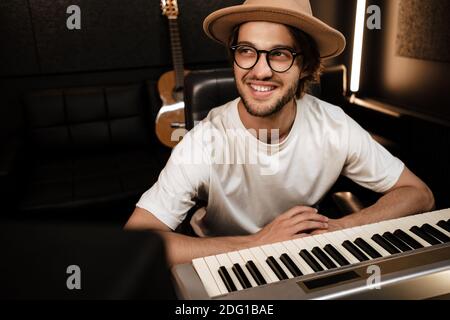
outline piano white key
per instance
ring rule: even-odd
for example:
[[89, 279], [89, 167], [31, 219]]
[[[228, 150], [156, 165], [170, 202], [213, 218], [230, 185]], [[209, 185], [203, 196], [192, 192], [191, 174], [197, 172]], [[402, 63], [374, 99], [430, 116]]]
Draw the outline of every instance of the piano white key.
[[306, 237], [304, 238], [294, 240], [294, 242], [295, 244], [300, 243], [298, 244], [303, 243], [305, 244], [304, 250], [305, 248], [314, 258], [317, 262], [324, 270], [328, 270], [328, 268], [312, 253], [312, 249], [317, 246], [319, 246], [319, 244], [313, 239], [312, 238], [314, 237]]
[[409, 230], [412, 226], [421, 225], [420, 221], [417, 220], [417, 218], [412, 219], [407, 217], [404, 217], [394, 222], [393, 220], [382, 221], [374, 225], [384, 230], [393, 233], [397, 230], [401, 230], [405, 232]]
[[446, 221], [450, 219], [450, 209], [446, 209], [438, 211], [437, 211], [433, 213], [429, 213], [429, 215], [433, 215], [439, 216], [440, 220], [444, 220]]
[[420, 223], [419, 215], [413, 215], [415, 216], [410, 216], [402, 217], [398, 219], [389, 220], [392, 225], [396, 225], [401, 224], [407, 227], [408, 227], [408, 231], [412, 226], [416, 226], [420, 227], [421, 226]]
[[285, 272], [289, 279], [290, 278], [294, 278], [294, 275], [291, 273], [280, 259], [280, 255], [278, 255], [277, 251], [274, 249], [272, 245], [265, 245], [261, 246], [262, 251], [263, 250], [267, 257], [272, 256], [280, 266], [284, 272]]
[[200, 259], [194, 259], [192, 262], [193, 266], [200, 278], [205, 288], [205, 289], [210, 297], [213, 297], [221, 295], [222, 293], [218, 287], [204, 259], [202, 258], [198, 258]]
[[268, 277], [267, 281], [271, 283], [274, 282], [278, 282], [279, 280], [278, 278], [269, 266], [266, 261], [267, 258], [262, 250], [258, 247], [253, 247], [255, 248], [250, 248], [251, 253], [255, 256], [260, 265], [264, 270]]
[[295, 258], [298, 266], [299, 264], [301, 267], [300, 269], [304, 275], [310, 274], [314, 273], [313, 269], [300, 257], [299, 253], [300, 251], [296, 245], [291, 241], [286, 241], [282, 243], [291, 254], [290, 256]]
[[243, 288], [233, 271], [232, 268], [232, 264], [230, 260], [226, 254], [220, 254], [216, 256], [216, 257], [220, 265], [225, 267], [230, 276], [238, 291], [243, 290]]
[[258, 285], [257, 284], [253, 278], [250, 273], [245, 266], [245, 263], [242, 258], [238, 252], [231, 252], [227, 254], [231, 261], [233, 265], [236, 264], [240, 265], [244, 273], [252, 286], [252, 287], [256, 287]]
[[334, 231], [336, 232], [326, 233], [322, 235], [326, 238], [327, 238], [334, 247], [352, 264], [360, 263], [359, 262], [359, 260], [355, 258], [352, 254], [343, 247], [342, 244], [346, 240], [345, 236], [342, 231]]
[[221, 265], [219, 263], [216, 257], [214, 256], [209, 256], [204, 258], [205, 261], [218, 287], [222, 294], [224, 294], [228, 293], [228, 291], [218, 271]]
[[270, 277], [266, 274], [265, 269], [261, 266], [259, 262], [249, 249], [245, 249], [238, 251], [242, 258], [245, 262], [245, 264], [249, 261], [253, 261], [253, 262], [267, 283], [270, 283]]
[[436, 221], [437, 222], [441, 220], [445, 220], [446, 222], [449, 218], [450, 220], [450, 209], [444, 209], [446, 210], [442, 210], [431, 212], [425, 213], [414, 216], [410, 216], [412, 217], [416, 217], [422, 220], [423, 219], [427, 219], [427, 223]]
[[284, 254], [288, 255], [300, 271], [304, 274], [305, 274], [303, 265], [301, 264], [300, 264], [295, 255], [292, 254], [283, 244], [284, 243], [276, 243], [272, 245], [273, 247], [277, 252], [278, 256], [280, 256]]

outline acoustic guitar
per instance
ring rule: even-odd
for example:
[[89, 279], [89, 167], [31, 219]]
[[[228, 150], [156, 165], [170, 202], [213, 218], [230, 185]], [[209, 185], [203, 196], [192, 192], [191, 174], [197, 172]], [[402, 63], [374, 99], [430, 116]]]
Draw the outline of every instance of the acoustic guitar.
[[184, 77], [188, 72], [184, 67], [182, 50], [178, 25], [178, 20], [179, 12], [178, 5], [176, 0], [161, 0], [161, 4], [162, 14], [168, 18], [170, 35], [173, 66], [174, 70], [164, 73], [160, 78], [158, 82], [158, 90], [162, 101], [162, 105], [156, 118], [156, 123], [155, 127], [157, 136], [161, 143], [172, 148], [177, 144], [182, 137], [182, 133], [184, 133], [185, 124], [184, 107]]

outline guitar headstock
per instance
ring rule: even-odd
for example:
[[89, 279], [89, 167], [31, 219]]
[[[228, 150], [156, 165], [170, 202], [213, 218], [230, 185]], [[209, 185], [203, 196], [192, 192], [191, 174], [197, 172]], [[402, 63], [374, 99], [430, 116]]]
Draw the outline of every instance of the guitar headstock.
[[178, 3], [177, 5], [177, 0], [161, 0], [161, 6], [162, 14], [165, 16], [169, 19], [177, 19], [179, 14]]

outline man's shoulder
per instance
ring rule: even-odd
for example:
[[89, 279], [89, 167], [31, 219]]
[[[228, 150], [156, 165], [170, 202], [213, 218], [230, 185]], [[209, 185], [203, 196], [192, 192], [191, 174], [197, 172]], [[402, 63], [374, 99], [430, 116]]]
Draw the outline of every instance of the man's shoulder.
[[204, 124], [210, 123], [215, 124], [217, 124], [218, 122], [222, 123], [228, 120], [230, 116], [233, 111], [233, 108], [235, 108], [238, 102], [239, 98], [232, 100], [220, 106], [215, 107], [211, 109], [205, 119], [200, 122]]
[[194, 136], [198, 135], [200, 133], [206, 131], [204, 130], [225, 131], [234, 126], [235, 121], [233, 112], [236, 111], [237, 104], [240, 99], [236, 99], [228, 102], [220, 106], [215, 107], [210, 110], [205, 118], [200, 121], [196, 122], [194, 127], [189, 133]]
[[319, 119], [322, 120], [328, 119], [334, 121], [346, 121], [347, 116], [343, 109], [340, 106], [334, 105], [321, 99], [311, 95], [307, 94], [302, 98], [303, 103], [306, 113]]
[[202, 120], [196, 123], [193, 129], [186, 133], [186, 134], [179, 144], [177, 145], [178, 149], [185, 148], [189, 148], [193, 145], [200, 145], [204, 147], [213, 143], [214, 140], [211, 137], [220, 135], [221, 136], [232, 126], [233, 118], [233, 108], [237, 106], [238, 99], [234, 99], [221, 106], [216, 107], [210, 110], [207, 116]]

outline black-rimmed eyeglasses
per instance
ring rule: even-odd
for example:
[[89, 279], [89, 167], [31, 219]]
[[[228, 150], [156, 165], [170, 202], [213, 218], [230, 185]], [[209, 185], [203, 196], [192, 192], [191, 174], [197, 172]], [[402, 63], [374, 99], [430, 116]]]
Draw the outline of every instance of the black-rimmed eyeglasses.
[[303, 55], [299, 52], [296, 52], [289, 48], [275, 48], [269, 51], [265, 50], [258, 50], [252, 46], [246, 45], [238, 45], [230, 47], [230, 49], [233, 53], [234, 61], [240, 68], [247, 70], [251, 69], [257, 64], [262, 53], [266, 54], [266, 59], [267, 63], [272, 70], [278, 73], [283, 73], [288, 71], [292, 66], [296, 58], [297, 57]]

